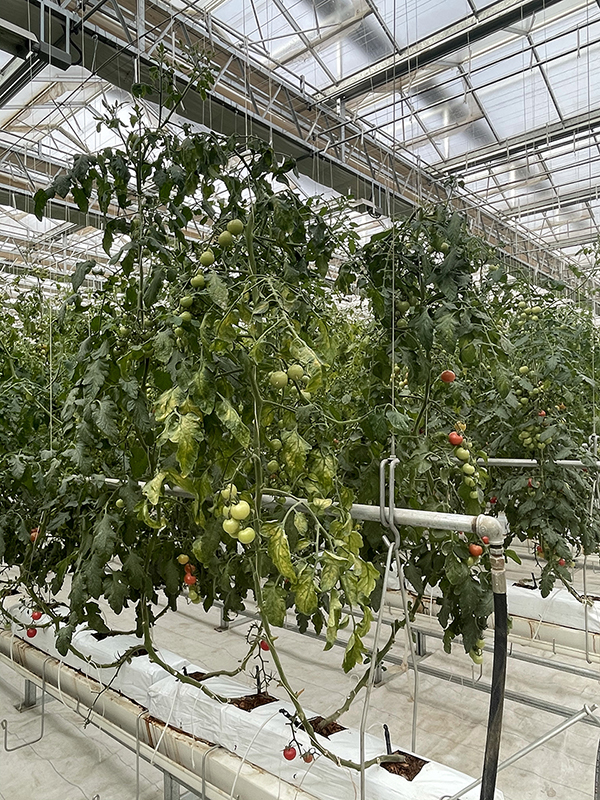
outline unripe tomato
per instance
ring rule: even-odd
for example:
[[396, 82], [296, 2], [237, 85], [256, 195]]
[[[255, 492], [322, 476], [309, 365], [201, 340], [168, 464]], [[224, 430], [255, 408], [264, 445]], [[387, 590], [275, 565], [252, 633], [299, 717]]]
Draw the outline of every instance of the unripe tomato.
[[231, 246], [233, 242], [233, 237], [231, 233], [227, 230], [225, 230], [219, 235], [218, 239], [218, 243], [222, 248], [226, 248]]
[[186, 565], [189, 561], [189, 556], [186, 554], [182, 554], [178, 555], [177, 560], [181, 565]]
[[243, 520], [247, 518], [250, 514], [251, 510], [249, 504], [244, 499], [230, 507], [230, 516], [235, 520]]
[[462, 469], [463, 473], [470, 476], [474, 474], [475, 472], [475, 468], [473, 465], [469, 464], [463, 464]]
[[240, 525], [238, 521], [230, 518], [225, 520], [222, 524], [223, 530], [232, 537], [236, 537], [240, 529]]
[[225, 486], [221, 491], [221, 498], [225, 501], [231, 501], [236, 499], [238, 494], [238, 490], [235, 484], [231, 483]]
[[233, 219], [227, 223], [227, 231], [233, 235], [233, 236], [237, 236], [241, 234], [244, 230], [244, 226], [241, 220], [237, 219]]
[[470, 454], [469, 450], [462, 447], [456, 447], [455, 454], [458, 459], [462, 461], [468, 461]]
[[272, 474], [278, 472], [279, 468], [279, 464], [276, 460], [272, 460], [268, 462], [267, 467], [268, 472]]
[[274, 387], [280, 389], [285, 387], [288, 383], [288, 376], [286, 372], [280, 371], [275, 371], [270, 374], [269, 379], [270, 384]]
[[243, 544], [250, 544], [255, 539], [256, 535], [255, 530], [251, 527], [247, 527], [240, 531], [238, 536], [238, 540]]
[[449, 370], [445, 370], [441, 373], [440, 378], [441, 380], [446, 383], [450, 383], [454, 381], [456, 377], [455, 373], [453, 371]]
[[448, 436], [449, 442], [454, 446], [458, 446], [462, 444], [463, 440], [463, 436], [456, 432], [457, 431], [452, 431]]
[[200, 256], [199, 260], [202, 266], [206, 267], [210, 267], [214, 263], [215, 259], [213, 252], [210, 250], [205, 250]]
[[192, 296], [188, 295], [186, 296], [185, 296], [181, 299], [180, 304], [183, 308], [189, 308], [193, 305], [194, 299]]
[[196, 584], [197, 580], [195, 576], [187, 572], [184, 576], [184, 583], [189, 586], [192, 585]]
[[469, 546], [469, 552], [472, 556], [476, 558], [481, 556], [483, 552], [483, 548], [479, 545], [472, 542]]
[[483, 663], [483, 654], [479, 650], [473, 649], [469, 653], [470, 657], [475, 664], [479, 665]]
[[521, 375], [525, 375], [528, 374], [529, 370], [529, 367], [524, 365], [519, 368], [519, 372]]
[[123, 508], [125, 504], [123, 499], [122, 498], [118, 498], [115, 504], [118, 509], [122, 509]]
[[192, 321], [192, 315], [189, 311], [185, 311], [180, 314], [181, 318], [184, 323], [188, 323]]
[[287, 375], [290, 380], [300, 381], [304, 377], [304, 372], [303, 367], [299, 364], [292, 364], [287, 370]]
[[190, 282], [192, 287], [198, 289], [203, 289], [205, 285], [205, 279], [203, 274], [199, 273], [192, 277]]
[[282, 447], [282, 443], [280, 439], [276, 438], [276, 439], [271, 440], [270, 445], [271, 449], [276, 452], [278, 452]]

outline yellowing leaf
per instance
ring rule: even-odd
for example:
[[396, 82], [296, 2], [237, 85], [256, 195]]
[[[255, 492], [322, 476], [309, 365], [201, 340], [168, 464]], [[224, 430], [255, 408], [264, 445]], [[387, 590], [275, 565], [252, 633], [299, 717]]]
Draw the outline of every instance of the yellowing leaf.
[[282, 627], [284, 625], [286, 612], [286, 598], [287, 592], [282, 588], [268, 582], [263, 588], [262, 593], [262, 611], [271, 625]]
[[177, 386], [173, 386], [173, 387], [162, 393], [157, 400], [155, 408], [155, 419], [160, 422], [164, 421], [171, 412], [176, 409], [180, 401], [182, 394], [181, 389]]
[[246, 448], [249, 446], [251, 438], [250, 432], [248, 428], [243, 422], [240, 416], [227, 399], [223, 399], [216, 405], [216, 412], [218, 417], [222, 423], [242, 446]]
[[325, 651], [332, 648], [336, 640], [340, 621], [342, 606], [338, 592], [334, 589], [330, 593], [329, 610], [326, 633], [326, 642]]
[[283, 445], [282, 454], [283, 452], [283, 459], [287, 467], [294, 473], [303, 469], [306, 459], [306, 455], [311, 449], [310, 444], [303, 439], [296, 429], [283, 431], [281, 437]]
[[268, 537], [268, 553], [275, 566], [281, 575], [289, 579], [293, 582], [296, 580], [296, 574], [291, 559], [291, 554], [288, 539], [283, 526], [278, 523], [263, 524], [263, 531]]
[[161, 471], [150, 481], [146, 483], [142, 489], [142, 493], [147, 497], [149, 502], [153, 505], [157, 504], [162, 493], [162, 489], [163, 483], [167, 475], [167, 471]]
[[314, 584], [313, 571], [306, 566], [298, 577], [298, 580], [294, 587], [295, 591], [295, 599], [296, 607], [299, 612], [308, 616], [312, 615], [318, 609], [318, 600]]

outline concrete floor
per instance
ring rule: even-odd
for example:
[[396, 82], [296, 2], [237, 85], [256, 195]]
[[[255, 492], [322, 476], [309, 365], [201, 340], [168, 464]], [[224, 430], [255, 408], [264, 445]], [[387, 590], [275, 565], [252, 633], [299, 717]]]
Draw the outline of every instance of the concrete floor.
[[[69, 711], [56, 701], [47, 704], [46, 729], [43, 740], [14, 752], [0, 754], [0, 800], [80, 800], [134, 800], [136, 796], [135, 756]], [[486, 734], [488, 694], [422, 674], [420, 681], [417, 751], [422, 756], [440, 761], [476, 777], [480, 774]], [[594, 796], [595, 761], [600, 729], [580, 722], [499, 775], [498, 785], [507, 800], [591, 800]], [[232, 669], [245, 651], [245, 635], [249, 623], [221, 633], [215, 630], [220, 618], [216, 610], [206, 614], [199, 607], [182, 603], [180, 611], [161, 620], [156, 631], [155, 642], [193, 660], [199, 660], [215, 668]], [[323, 652], [322, 643], [290, 631], [281, 631], [279, 645], [294, 689], [303, 689], [304, 705], [323, 713], [337, 706], [358, 678], [354, 675], [345, 676], [340, 667], [341, 649]], [[569, 658], [528, 647], [513, 650], [542, 656], [547, 662], [569, 663], [596, 671], [598, 679], [586, 678], [509, 659], [507, 688], [577, 710], [587, 703], [600, 702], [600, 665], [586, 665], [583, 658]], [[372, 692], [369, 730], [381, 736], [383, 723], [388, 723], [394, 746], [411, 749], [412, 675], [394, 666], [386, 672], [386, 683]], [[506, 705], [501, 758], [506, 758], [561, 722], [563, 718], [508, 701]], [[9, 721], [9, 747], [36, 737], [39, 732], [39, 708], [20, 713], [13, 707], [19, 702], [23, 682], [8, 668], [0, 665], [0, 717]], [[444, 654], [438, 641], [429, 637], [426, 663], [465, 677], [468, 681], [480, 679], [479, 671], [457, 646], [451, 656]], [[157, 800], [162, 797], [163, 778], [159, 770], [142, 762], [140, 766], [140, 800]], [[347, 726], [358, 727], [362, 707], [359, 701], [341, 720]], [[481, 681], [490, 682], [492, 657], [486, 654]], [[403, 656], [404, 636], [400, 636], [393, 653]], [[269, 691], [283, 697], [282, 691], [274, 684]], [[593, 584], [600, 582], [592, 569]]]

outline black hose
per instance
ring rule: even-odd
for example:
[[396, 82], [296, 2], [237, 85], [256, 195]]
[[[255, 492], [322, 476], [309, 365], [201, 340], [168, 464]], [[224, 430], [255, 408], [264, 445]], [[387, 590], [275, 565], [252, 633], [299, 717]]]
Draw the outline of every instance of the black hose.
[[508, 626], [507, 597], [505, 593], [499, 594], [494, 593], [494, 620], [495, 620], [493, 669], [488, 724], [481, 789], [480, 800], [494, 800], [501, 736], [506, 675]]

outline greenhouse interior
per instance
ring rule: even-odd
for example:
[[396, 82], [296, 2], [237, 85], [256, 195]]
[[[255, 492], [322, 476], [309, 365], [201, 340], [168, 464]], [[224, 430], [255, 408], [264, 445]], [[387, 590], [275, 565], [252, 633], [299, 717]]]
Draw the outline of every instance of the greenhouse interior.
[[0, 14], [0, 800], [600, 800], [600, 324], [600, 1], [561, 0], [3, 0]]

